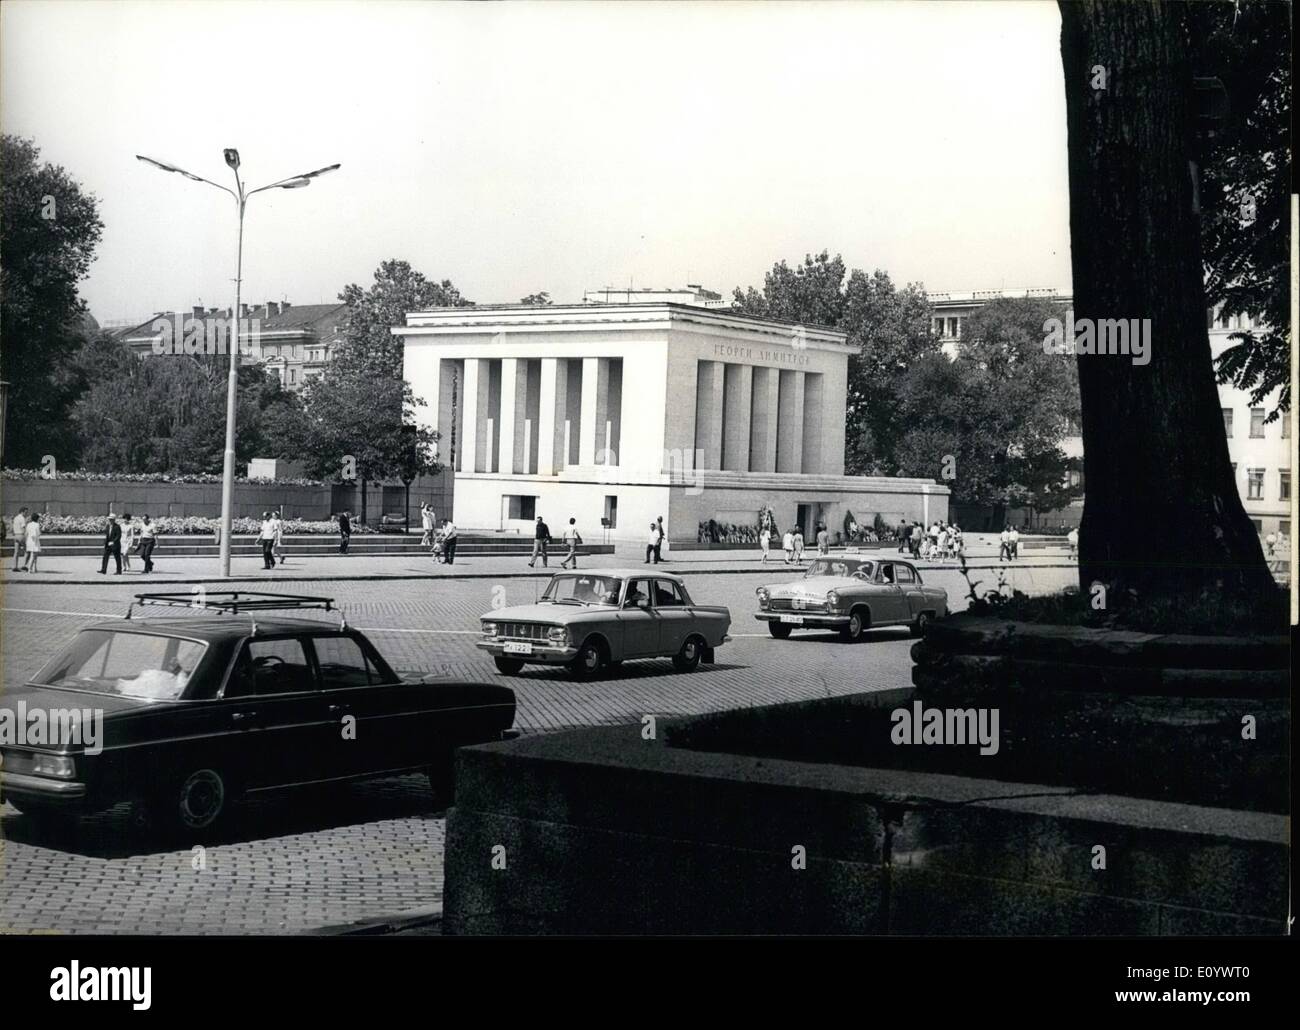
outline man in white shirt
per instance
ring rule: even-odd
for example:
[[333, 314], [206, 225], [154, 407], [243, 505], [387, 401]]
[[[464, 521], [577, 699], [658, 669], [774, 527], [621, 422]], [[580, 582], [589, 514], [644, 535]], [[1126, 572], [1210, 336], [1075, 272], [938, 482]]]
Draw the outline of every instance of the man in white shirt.
[[25, 545], [28, 507], [23, 506], [12, 520], [12, 526], [14, 545], [14, 562], [13, 571], [22, 571], [26, 563], [26, 552]]
[[456, 546], [457, 533], [456, 528], [450, 519], [444, 521], [443, 537], [444, 559], [445, 564], [453, 564]]
[[153, 571], [152, 553], [156, 544], [156, 525], [152, 523], [150, 515], [144, 515], [139, 529], [140, 545], [140, 553], [144, 566], [144, 571], [147, 575]]
[[259, 540], [262, 550], [264, 569], [269, 570], [274, 569], [273, 547], [275, 536], [275, 530], [271, 512], [264, 512], [259, 533]]
[[576, 527], [576, 519], [571, 517], [562, 538], [567, 547], [567, 553], [561, 564], [561, 568], [567, 568], [572, 560], [572, 568], [576, 569], [577, 548], [581, 543], [581, 537]]

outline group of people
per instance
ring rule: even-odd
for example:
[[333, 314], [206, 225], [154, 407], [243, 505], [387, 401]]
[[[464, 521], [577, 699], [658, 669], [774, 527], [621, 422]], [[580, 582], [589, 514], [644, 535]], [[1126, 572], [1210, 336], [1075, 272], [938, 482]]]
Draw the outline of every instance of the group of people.
[[153, 571], [152, 553], [156, 544], [156, 527], [148, 515], [141, 516], [138, 522], [129, 512], [120, 517], [110, 511], [103, 540], [103, 549], [100, 574], [106, 575], [110, 559], [114, 562], [115, 574], [131, 571], [131, 554], [138, 554], [143, 564], [143, 573], [147, 574]]
[[37, 572], [38, 559], [41, 552], [41, 528], [40, 524], [41, 512], [30, 513], [28, 507], [22, 507], [12, 520], [12, 528], [14, 543], [14, 562], [13, 571]]
[[428, 547], [435, 561], [439, 563], [454, 564], [457, 536], [457, 529], [450, 519], [444, 519], [439, 524], [432, 504], [423, 503], [421, 507], [421, 515], [422, 531], [421, 546]]
[[939, 520], [934, 521], [928, 528], [920, 523], [910, 524], [904, 519], [898, 531], [899, 553], [909, 553], [913, 559], [937, 560], [956, 559], [964, 553], [965, 548], [963, 534], [959, 526]]
[[[802, 563], [805, 544], [805, 539], [801, 528], [796, 526], [791, 530], [787, 530], [781, 538], [785, 565]], [[761, 562], [766, 563], [769, 557], [771, 544], [774, 535], [772, 529], [765, 523], [758, 534], [761, 552]], [[826, 553], [829, 549], [829, 537], [825, 535], [824, 527], [820, 527], [817, 537], [819, 552]]]
[[1014, 526], [1008, 524], [999, 537], [1000, 544], [999, 559], [1006, 561], [1012, 561], [1018, 558], [1019, 532]]
[[[548, 526], [542, 517], [538, 516], [535, 523], [533, 550], [528, 564], [530, 568], [535, 567], [537, 560], [541, 560], [543, 567], [548, 567], [550, 542], [554, 539]], [[576, 518], [571, 516], [561, 538], [567, 552], [561, 563], [562, 568], [577, 568], [577, 549], [583, 542], [576, 524]]]

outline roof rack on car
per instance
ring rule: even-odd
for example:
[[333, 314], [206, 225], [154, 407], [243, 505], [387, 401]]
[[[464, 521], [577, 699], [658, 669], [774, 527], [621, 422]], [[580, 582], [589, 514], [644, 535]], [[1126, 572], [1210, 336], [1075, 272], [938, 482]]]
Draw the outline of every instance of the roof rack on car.
[[198, 587], [193, 593], [143, 593], [135, 595], [135, 604], [143, 606], [170, 606], [214, 611], [236, 615], [242, 612], [286, 610], [321, 609], [327, 611], [337, 611], [332, 598], [301, 595], [292, 595], [263, 592], [208, 591]]

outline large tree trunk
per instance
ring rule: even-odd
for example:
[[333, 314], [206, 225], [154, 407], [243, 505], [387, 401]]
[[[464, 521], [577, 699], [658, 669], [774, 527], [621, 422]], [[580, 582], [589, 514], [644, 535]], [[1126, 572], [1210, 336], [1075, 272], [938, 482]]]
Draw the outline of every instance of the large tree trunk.
[[[1097, 580], [1107, 585], [1108, 606], [1155, 598], [1193, 598], [1207, 591], [1222, 597], [1258, 597], [1272, 585], [1257, 534], [1244, 511], [1233, 480], [1207, 334], [1199, 219], [1194, 206], [1195, 133], [1192, 77], [1181, 5], [1147, 2], [1065, 0], [1060, 5], [1067, 119], [1074, 316], [1079, 319], [1150, 319], [1149, 365], [1134, 365], [1127, 355], [1080, 354], [1077, 358], [1081, 394], [1086, 492], [1080, 532], [1079, 581], [1085, 593]], [[1096, 89], [1098, 65], [1105, 73], [1105, 89]]]

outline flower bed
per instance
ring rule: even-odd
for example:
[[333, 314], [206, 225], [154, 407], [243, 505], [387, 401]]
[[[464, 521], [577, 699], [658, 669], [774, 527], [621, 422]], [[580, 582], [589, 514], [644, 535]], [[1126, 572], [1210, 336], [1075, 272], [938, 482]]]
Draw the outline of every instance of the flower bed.
[[[107, 516], [65, 516], [44, 514], [41, 518], [42, 534], [47, 535], [72, 535], [103, 534], [107, 527]], [[150, 519], [159, 535], [213, 535], [219, 519], [211, 517], [182, 517], [163, 516]], [[283, 535], [317, 535], [338, 533], [337, 522], [330, 520], [285, 519], [283, 523]], [[261, 527], [260, 519], [244, 517], [233, 520], [233, 534], [257, 534]], [[353, 535], [375, 533], [377, 529], [353, 520], [352, 531]]]
[[[223, 475], [214, 473], [143, 473], [95, 472], [84, 470], [59, 471], [52, 476], [39, 469], [4, 468], [2, 474], [3, 480], [30, 481], [45, 479], [55, 479], [63, 481], [137, 483], [193, 484], [209, 485], [223, 483]], [[323, 481], [305, 478], [277, 478], [236, 476], [234, 482], [286, 486], [312, 486], [317, 487], [329, 485]]]

